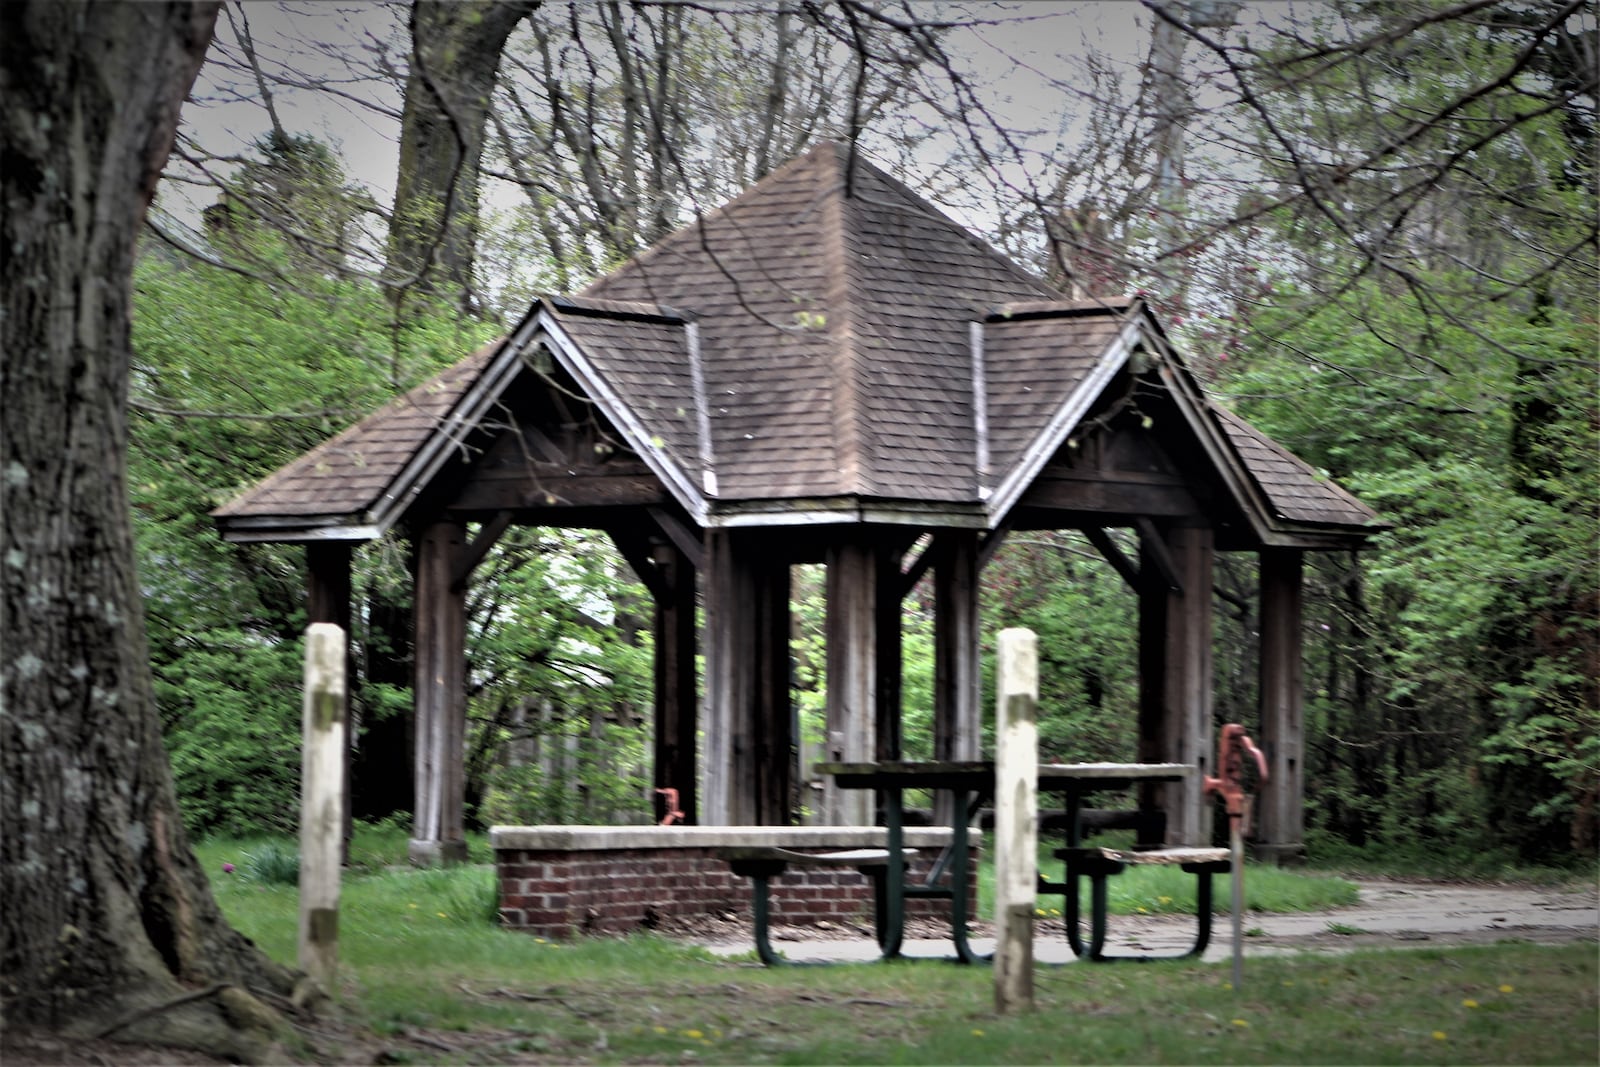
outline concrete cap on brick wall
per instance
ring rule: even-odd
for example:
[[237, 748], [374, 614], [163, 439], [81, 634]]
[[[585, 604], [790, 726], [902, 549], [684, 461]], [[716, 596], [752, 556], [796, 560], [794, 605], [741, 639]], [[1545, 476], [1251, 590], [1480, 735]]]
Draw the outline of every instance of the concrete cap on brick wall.
[[[773, 846], [793, 849], [886, 847], [887, 831], [882, 827], [840, 826], [628, 826], [546, 825], [538, 826], [493, 826], [490, 831], [491, 847], [497, 851], [508, 850], [545, 851], [573, 851], [672, 848], [712, 848], [734, 846]], [[953, 832], [947, 827], [914, 827], [904, 830], [904, 845], [915, 848], [939, 848], [949, 843]]]

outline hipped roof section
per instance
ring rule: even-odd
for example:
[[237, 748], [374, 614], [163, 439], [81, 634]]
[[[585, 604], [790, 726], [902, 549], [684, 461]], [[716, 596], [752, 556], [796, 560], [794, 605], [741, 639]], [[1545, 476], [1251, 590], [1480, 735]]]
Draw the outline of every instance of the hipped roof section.
[[[934, 525], [996, 526], [1134, 352], [1178, 364], [1148, 308], [1138, 300], [1068, 302], [894, 180], [836, 144], [825, 144], [791, 162], [719, 209], [706, 214], [571, 298], [542, 298], [511, 338], [487, 347], [285, 467], [213, 514], [229, 540], [367, 539], [394, 524], [514, 377], [533, 372], [536, 350], [546, 349], [601, 409], [695, 520], [706, 525], [870, 520], [887, 516]], [[1227, 465], [1260, 534], [1300, 527], [1356, 539], [1376, 528], [1376, 515], [1239, 419], [1185, 389], [1194, 428], [1217, 463]]]

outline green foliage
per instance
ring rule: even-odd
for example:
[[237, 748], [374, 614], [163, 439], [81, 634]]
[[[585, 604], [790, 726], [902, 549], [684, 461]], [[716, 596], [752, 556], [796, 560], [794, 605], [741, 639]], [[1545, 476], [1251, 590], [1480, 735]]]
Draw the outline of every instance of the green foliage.
[[243, 860], [237, 870], [244, 880], [260, 885], [273, 886], [279, 885], [298, 886], [300, 858], [297, 850], [290, 844], [268, 839], [243, 854]]
[[[1033, 532], [1008, 539], [985, 570], [982, 597], [983, 632], [989, 644], [1002, 628], [1021, 626], [1034, 630], [1039, 640], [1039, 740], [1042, 759], [1064, 761], [1130, 760], [1135, 754], [1138, 700], [1137, 673], [1137, 601], [1134, 593], [1079, 533]], [[993, 694], [992, 653], [985, 662], [986, 692]]]
[[[382, 291], [370, 280], [296, 269], [292, 286], [275, 275], [221, 270], [150, 249], [136, 263], [129, 480], [157, 697], [185, 817], [194, 830], [280, 829], [294, 821], [299, 770], [300, 636], [305, 626], [302, 552], [290, 546], [225, 546], [210, 526], [208, 512], [416, 380], [469, 350], [484, 328], [442, 315], [421, 315], [394, 329]], [[288, 240], [247, 215], [233, 214], [227, 238], [231, 250], [250, 249], [255, 268], [295, 268]], [[393, 688], [357, 686], [353, 706], [359, 722], [377, 722], [395, 711]], [[404, 585], [372, 572], [404, 567], [394, 554], [366, 553], [355, 578], [358, 592]], [[355, 634], [358, 661], [380, 653]]]
[[269, 642], [220, 624], [217, 629], [184, 635], [174, 654], [155, 663], [155, 694], [162, 714], [176, 788], [192, 825], [215, 832], [242, 834], [258, 831], [289, 831], [297, 825], [300, 754], [300, 721], [301, 649], [298, 641]]
[[1330, 470], [1393, 524], [1355, 572], [1339, 560], [1320, 560], [1312, 573], [1311, 620], [1331, 639], [1312, 649], [1308, 770], [1311, 819], [1359, 844], [1369, 839], [1393, 845], [1422, 838], [1439, 847], [1513, 847], [1527, 858], [1595, 846], [1594, 799], [1600, 786], [1594, 614], [1600, 469], [1592, 372], [1580, 355], [1594, 350], [1594, 328], [1546, 308], [1529, 317], [1505, 307], [1481, 309], [1468, 327], [1449, 325], [1359, 286], [1343, 301], [1299, 322], [1262, 324], [1277, 346], [1263, 346], [1223, 380], [1244, 414], [1297, 453]]

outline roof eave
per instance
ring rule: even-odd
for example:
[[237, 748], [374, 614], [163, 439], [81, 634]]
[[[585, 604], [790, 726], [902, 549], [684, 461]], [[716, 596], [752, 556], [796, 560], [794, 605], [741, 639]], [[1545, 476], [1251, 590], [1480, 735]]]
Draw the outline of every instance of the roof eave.
[[824, 498], [792, 498], [718, 502], [702, 522], [707, 528], [724, 528], [861, 524], [974, 529], [989, 529], [986, 511], [979, 502], [935, 502], [844, 495]]

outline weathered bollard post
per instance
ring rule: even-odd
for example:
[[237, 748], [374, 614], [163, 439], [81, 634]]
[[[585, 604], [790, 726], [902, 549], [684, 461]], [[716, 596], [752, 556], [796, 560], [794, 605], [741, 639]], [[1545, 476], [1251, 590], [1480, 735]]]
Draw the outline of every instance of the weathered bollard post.
[[313, 623], [308, 629], [305, 643], [299, 885], [300, 913], [298, 959], [301, 968], [330, 992], [338, 960], [338, 915], [342, 857], [346, 682], [346, 647], [344, 631], [333, 623]]
[[1013, 628], [1000, 631], [997, 642], [998, 675], [997, 682], [995, 787], [995, 920], [997, 940], [994, 961], [996, 1009], [1001, 1013], [1033, 1010], [1033, 937], [1037, 890], [1037, 712], [1038, 684], [1036, 635], [1028, 629]]

